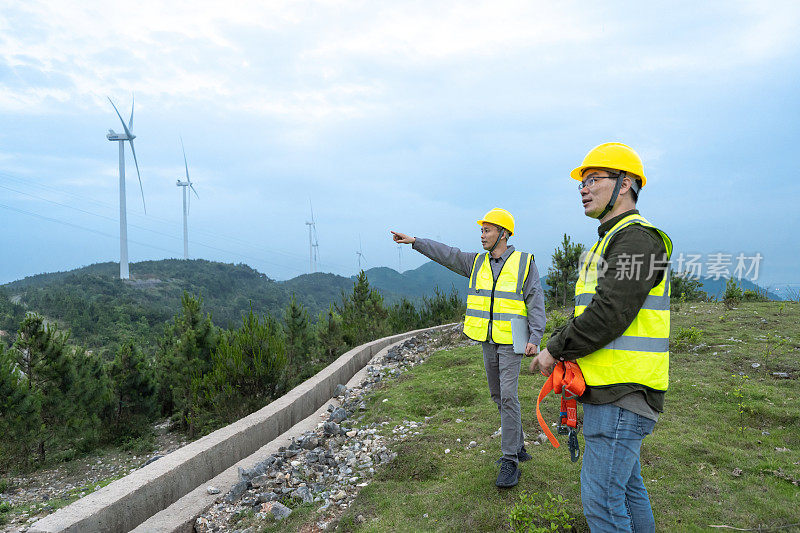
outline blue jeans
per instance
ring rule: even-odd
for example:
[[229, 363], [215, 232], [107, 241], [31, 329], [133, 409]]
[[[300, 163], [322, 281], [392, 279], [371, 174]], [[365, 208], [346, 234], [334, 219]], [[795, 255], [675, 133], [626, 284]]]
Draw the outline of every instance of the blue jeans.
[[597, 405], [583, 404], [585, 448], [581, 472], [581, 495], [584, 513], [592, 533], [607, 532], [655, 532], [654, 519], [649, 499], [640, 471], [640, 450], [642, 439], [653, 431], [655, 421], [611, 404]]

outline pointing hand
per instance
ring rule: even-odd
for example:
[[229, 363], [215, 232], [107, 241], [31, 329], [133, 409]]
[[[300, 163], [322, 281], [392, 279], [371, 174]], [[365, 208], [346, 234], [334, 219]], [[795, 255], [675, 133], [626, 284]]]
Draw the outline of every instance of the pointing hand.
[[389, 230], [392, 234], [394, 242], [401, 244], [412, 244], [416, 241], [415, 237], [411, 237], [405, 234]]

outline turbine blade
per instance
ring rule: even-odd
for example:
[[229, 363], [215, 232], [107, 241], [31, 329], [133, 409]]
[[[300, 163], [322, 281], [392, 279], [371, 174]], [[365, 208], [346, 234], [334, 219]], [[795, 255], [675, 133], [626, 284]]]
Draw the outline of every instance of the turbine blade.
[[[193, 191], [195, 195], [199, 200], [199, 196], [194, 187], [192, 183], [190, 183], [189, 186], [192, 191], [192, 193]], [[191, 194], [190, 197], [191, 199]]]
[[191, 182], [189, 176], [188, 167], [188, 163], [186, 157], [184, 145], [181, 137], [180, 139], [182, 148], [185, 165], [185, 169], [187, 181], [191, 184]]
[[313, 205], [311, 202], [311, 200], [309, 200], [310, 207], [311, 213], [311, 221], [313, 225], [315, 223], [313, 211]]
[[129, 138], [133, 137], [127, 125], [126, 125], [119, 112], [112, 100], [108, 97], [109, 102], [111, 103], [122, 124], [124, 130], [126, 134]]
[[128, 127], [129, 127], [130, 130], [132, 130], [133, 119], [134, 111], [134, 96], [132, 92], [132, 105], [130, 118]]
[[136, 157], [135, 149], [134, 147], [133, 140], [129, 140], [130, 145], [137, 171], [137, 176], [139, 181], [140, 189], [142, 197], [143, 207], [146, 215], [146, 209], [145, 200], [144, 196], [142, 183], [138, 165], [138, 161]]

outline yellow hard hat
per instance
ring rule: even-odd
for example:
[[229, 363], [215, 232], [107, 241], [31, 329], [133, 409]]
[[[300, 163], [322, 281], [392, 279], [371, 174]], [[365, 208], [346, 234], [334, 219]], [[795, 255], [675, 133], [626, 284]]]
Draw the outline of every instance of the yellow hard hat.
[[514, 234], [514, 219], [510, 212], [504, 209], [499, 208], [495, 208], [486, 213], [483, 219], [477, 221], [478, 226], [488, 222], [500, 226], [508, 231], [510, 236]]
[[633, 149], [622, 143], [613, 142], [601, 144], [588, 152], [580, 166], [571, 171], [570, 175], [574, 180], [582, 181], [582, 173], [588, 168], [603, 168], [624, 171], [634, 174], [641, 179], [642, 186], [646, 185], [646, 178], [644, 174], [643, 165], [640, 157]]

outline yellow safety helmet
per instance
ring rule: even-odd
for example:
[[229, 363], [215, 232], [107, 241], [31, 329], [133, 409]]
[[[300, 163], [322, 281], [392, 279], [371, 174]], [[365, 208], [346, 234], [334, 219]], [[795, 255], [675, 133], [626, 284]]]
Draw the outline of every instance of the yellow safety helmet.
[[491, 223], [500, 226], [508, 231], [510, 236], [514, 234], [514, 219], [510, 212], [504, 209], [499, 208], [495, 208], [486, 213], [483, 219], [477, 221], [477, 224], [482, 226], [483, 223]]
[[624, 171], [636, 175], [641, 181], [643, 187], [646, 183], [646, 178], [644, 174], [643, 165], [640, 157], [633, 149], [622, 143], [613, 142], [601, 144], [588, 152], [580, 166], [571, 171], [570, 175], [574, 180], [582, 181], [582, 174], [588, 168], [600, 168]]

